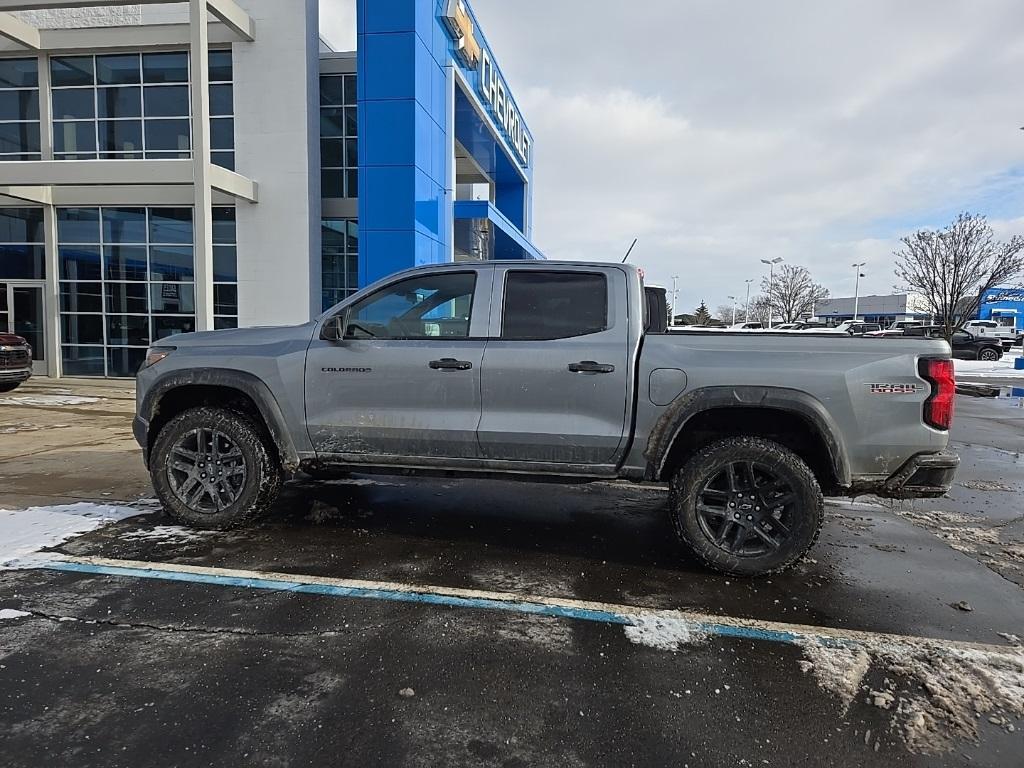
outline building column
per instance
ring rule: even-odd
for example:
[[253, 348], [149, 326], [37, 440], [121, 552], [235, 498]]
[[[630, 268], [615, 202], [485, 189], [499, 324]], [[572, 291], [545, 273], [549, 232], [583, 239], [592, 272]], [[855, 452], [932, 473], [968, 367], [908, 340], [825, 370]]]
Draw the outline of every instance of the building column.
[[52, 117], [51, 84], [49, 57], [46, 53], [41, 53], [38, 57], [39, 114], [40, 122], [40, 133], [41, 159], [45, 161], [54, 160], [53, 124]]
[[201, 331], [214, 329], [212, 191], [210, 181], [210, 156], [209, 55], [209, 44], [207, 0], [190, 0], [190, 80], [192, 115], [192, 140], [194, 199], [194, 240], [196, 315], [196, 330]]
[[56, 378], [62, 376], [62, 366], [60, 340], [60, 312], [59, 265], [57, 235], [57, 219], [55, 206], [48, 204], [43, 207], [44, 248], [46, 281], [44, 291], [44, 348], [47, 364], [47, 376]]

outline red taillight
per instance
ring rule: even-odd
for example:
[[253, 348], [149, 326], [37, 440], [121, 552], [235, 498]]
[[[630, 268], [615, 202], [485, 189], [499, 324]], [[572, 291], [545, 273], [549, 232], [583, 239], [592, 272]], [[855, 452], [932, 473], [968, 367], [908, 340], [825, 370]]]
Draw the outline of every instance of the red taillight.
[[920, 364], [920, 375], [932, 385], [932, 391], [924, 405], [924, 422], [935, 429], [944, 430], [949, 430], [953, 419], [955, 396], [955, 382], [953, 362], [948, 359], [921, 359]]

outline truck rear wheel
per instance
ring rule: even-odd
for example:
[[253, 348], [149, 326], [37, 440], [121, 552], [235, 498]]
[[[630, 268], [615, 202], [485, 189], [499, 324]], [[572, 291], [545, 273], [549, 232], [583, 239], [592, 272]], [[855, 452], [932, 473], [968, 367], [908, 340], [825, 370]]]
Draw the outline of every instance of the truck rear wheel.
[[807, 464], [790, 450], [770, 440], [751, 437], [735, 437], [713, 443], [692, 457], [673, 477], [670, 511], [677, 534], [705, 565], [719, 572], [740, 576], [762, 576], [783, 570], [791, 566], [812, 547], [818, 537], [823, 520], [824, 502], [819, 484]]
[[238, 527], [256, 518], [269, 508], [279, 492], [282, 478], [280, 467], [255, 425], [244, 415], [227, 409], [212, 407], [201, 407], [186, 411], [173, 419], [161, 430], [154, 443], [150, 469], [154, 490], [168, 513], [179, 522], [198, 528], [223, 529]]

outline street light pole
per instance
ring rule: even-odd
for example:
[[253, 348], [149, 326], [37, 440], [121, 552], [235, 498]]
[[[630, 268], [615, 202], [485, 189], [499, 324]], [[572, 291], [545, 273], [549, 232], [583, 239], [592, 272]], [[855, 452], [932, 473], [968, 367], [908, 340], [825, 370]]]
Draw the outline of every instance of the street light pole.
[[732, 300], [732, 325], [736, 324], [736, 296], [728, 296], [729, 299]]
[[761, 259], [762, 263], [770, 266], [770, 279], [768, 297], [768, 328], [772, 330], [773, 324], [773, 296], [774, 274], [774, 266], [784, 261], [781, 256], [771, 260]]
[[677, 282], [680, 276], [676, 275], [672, 275], [673, 287], [673, 291], [672, 308], [671, 312], [672, 316], [670, 319], [670, 325], [674, 324], [674, 318], [678, 313], [677, 306], [676, 306], [678, 295]]
[[750, 286], [754, 279], [748, 279], [745, 281], [746, 285], [746, 292], [745, 309], [744, 318], [745, 322], [749, 322], [749, 313], [750, 291]]
[[859, 308], [859, 280], [861, 276], [860, 270], [866, 263], [865, 261], [860, 263], [856, 263], [852, 265], [855, 269], [855, 300], [853, 318], [854, 323], [858, 320]]

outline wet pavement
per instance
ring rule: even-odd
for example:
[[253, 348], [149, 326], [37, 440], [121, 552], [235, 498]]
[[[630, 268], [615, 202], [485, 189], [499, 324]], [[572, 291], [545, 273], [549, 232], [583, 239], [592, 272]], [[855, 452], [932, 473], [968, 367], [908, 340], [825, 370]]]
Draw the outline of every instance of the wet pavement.
[[[1024, 411], [1011, 403], [960, 397], [954, 438], [965, 463], [950, 498], [896, 506], [831, 502], [821, 542], [795, 570], [764, 580], [729, 579], [702, 570], [673, 539], [661, 489], [604, 483], [581, 486], [363, 476], [328, 483], [292, 482], [269, 519], [248, 531], [190, 533], [152, 511], [72, 539], [57, 550], [77, 563], [162, 564], [164, 577], [35, 569], [0, 571], [0, 607], [28, 614], [0, 620], [0, 751], [4, 765], [674, 765], [1020, 765], [1024, 736], [1013, 690], [1000, 700], [985, 698], [964, 681], [1024, 685], [1012, 639], [1024, 635], [1024, 594], [1014, 548], [1020, 541]], [[3, 424], [111, 422], [131, 410], [130, 400], [113, 388], [93, 404], [0, 410], [0, 508], [116, 499], [137, 505], [148, 492], [132, 446], [99, 441], [82, 427], [81, 444], [13, 450]], [[584, 601], [590, 608], [543, 615], [535, 607]], [[949, 668], [950, 659], [966, 659], [982, 670], [972, 678]], [[656, 619], [656, 625], [615, 623], [622, 613]], [[694, 630], [693, 615], [708, 617], [725, 629]], [[267, 584], [230, 575], [239, 570], [259, 574]], [[805, 644], [818, 631], [837, 642]], [[511, 592], [521, 603], [486, 603]]]

